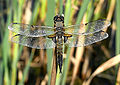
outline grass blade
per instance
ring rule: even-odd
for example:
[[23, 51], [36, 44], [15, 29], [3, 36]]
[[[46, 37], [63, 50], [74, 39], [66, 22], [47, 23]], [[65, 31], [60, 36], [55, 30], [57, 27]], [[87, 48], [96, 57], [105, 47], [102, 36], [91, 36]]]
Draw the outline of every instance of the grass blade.
[[[55, 0], [47, 0], [47, 12], [46, 17], [45, 24], [49, 26], [53, 26], [53, 18], [55, 14]], [[49, 77], [48, 84], [49, 85], [50, 85], [51, 73], [52, 57], [53, 55], [53, 49], [48, 49], [47, 52], [47, 72]]]

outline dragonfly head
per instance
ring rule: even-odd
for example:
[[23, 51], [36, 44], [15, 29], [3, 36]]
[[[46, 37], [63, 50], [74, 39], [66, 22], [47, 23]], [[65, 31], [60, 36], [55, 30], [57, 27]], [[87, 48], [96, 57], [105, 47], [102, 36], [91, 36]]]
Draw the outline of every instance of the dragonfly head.
[[54, 19], [54, 27], [63, 27], [64, 25], [64, 15], [59, 15], [59, 14], [55, 16]]
[[64, 14], [60, 15], [59, 14], [54, 17], [54, 22], [64, 22], [64, 15], [62, 15]]

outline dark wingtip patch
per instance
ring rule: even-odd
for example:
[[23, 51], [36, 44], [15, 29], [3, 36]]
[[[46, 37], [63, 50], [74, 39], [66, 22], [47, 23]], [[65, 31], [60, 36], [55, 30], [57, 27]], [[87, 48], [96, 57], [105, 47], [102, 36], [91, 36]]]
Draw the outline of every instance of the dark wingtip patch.
[[88, 23], [85, 23], [86, 26]]
[[32, 25], [30, 26], [34, 28], [34, 25]]

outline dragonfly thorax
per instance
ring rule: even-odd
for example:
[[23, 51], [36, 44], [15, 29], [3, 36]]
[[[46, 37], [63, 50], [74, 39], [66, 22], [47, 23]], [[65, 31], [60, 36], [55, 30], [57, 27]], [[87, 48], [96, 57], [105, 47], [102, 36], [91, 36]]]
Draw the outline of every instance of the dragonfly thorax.
[[56, 22], [56, 27], [63, 27], [63, 22]]
[[56, 31], [59, 32], [61, 31], [62, 33], [63, 28], [61, 27], [56, 27]]
[[56, 34], [56, 36], [64, 36], [64, 33], [61, 31], [57, 31]]

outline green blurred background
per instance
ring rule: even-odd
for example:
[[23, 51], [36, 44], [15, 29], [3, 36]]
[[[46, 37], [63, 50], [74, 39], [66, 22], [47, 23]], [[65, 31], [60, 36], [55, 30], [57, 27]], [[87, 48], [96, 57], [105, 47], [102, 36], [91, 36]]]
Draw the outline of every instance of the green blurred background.
[[[120, 0], [0, 0], [0, 85], [50, 85], [51, 73], [52, 61], [53, 53], [54, 53], [53, 49], [43, 50], [35, 50], [35, 52], [30, 48], [26, 47], [22, 47], [22, 46], [11, 42], [9, 37], [11, 36], [11, 32], [9, 32], [8, 27], [12, 22], [24, 23], [36, 25], [44, 25], [53, 26], [54, 23], [53, 18], [57, 13], [61, 14], [63, 13], [65, 17], [65, 25], [79, 24], [100, 19], [105, 19], [110, 20], [111, 24], [111, 26], [105, 30], [109, 35], [110, 36], [106, 39], [100, 42], [93, 44], [89, 46], [76, 48], [66, 48], [65, 50], [63, 64], [63, 73], [59, 75], [59, 70], [58, 72], [56, 81], [56, 85], [82, 85], [90, 76], [95, 70], [99, 66], [103, 63], [120, 53]], [[115, 67], [108, 69], [105, 71], [96, 76], [92, 81], [90, 85], [114, 85], [120, 82], [120, 78], [118, 78], [120, 74], [119, 70], [119, 65], [116, 65]]]

